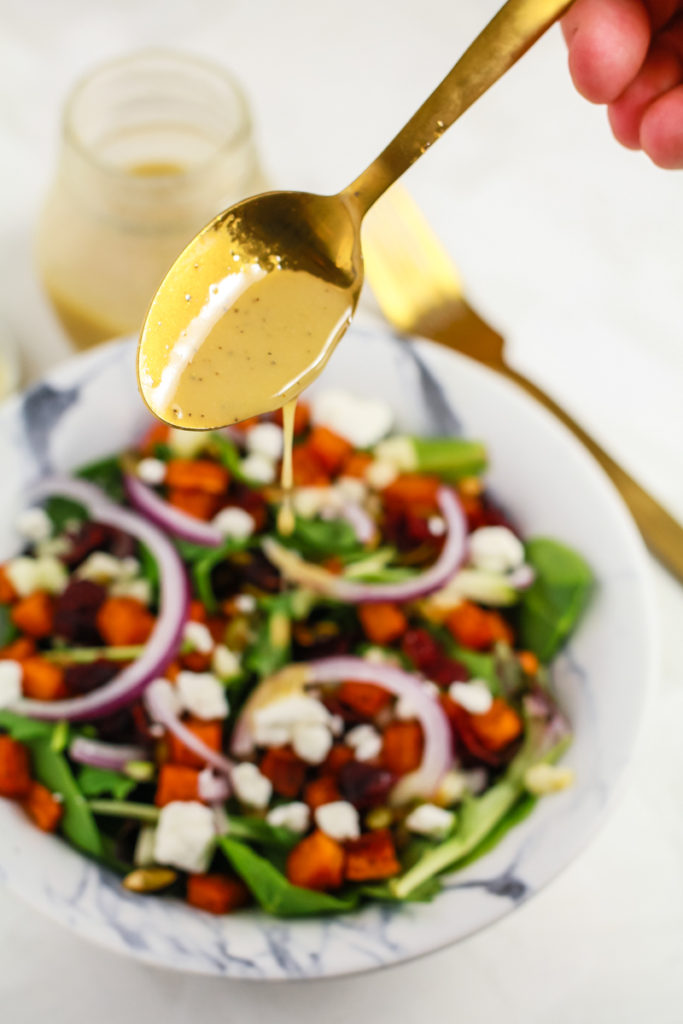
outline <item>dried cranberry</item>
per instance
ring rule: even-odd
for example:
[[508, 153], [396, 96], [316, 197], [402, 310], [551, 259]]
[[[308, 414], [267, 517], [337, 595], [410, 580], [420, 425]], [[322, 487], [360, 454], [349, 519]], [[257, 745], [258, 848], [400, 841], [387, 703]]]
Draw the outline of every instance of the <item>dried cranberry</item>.
[[466, 681], [470, 678], [470, 674], [466, 666], [456, 659], [443, 655], [430, 666], [429, 673], [430, 678], [439, 685], [443, 686], [447, 686], [454, 682], [462, 682]]
[[105, 588], [93, 582], [85, 580], [72, 580], [56, 601], [53, 630], [56, 636], [67, 641], [80, 644], [89, 645], [101, 643], [101, 638], [96, 625], [97, 612], [106, 598]]
[[395, 776], [386, 770], [365, 763], [352, 760], [342, 767], [339, 774], [339, 787], [344, 797], [355, 806], [360, 809], [366, 809], [379, 806], [386, 802], [389, 793], [395, 782]]
[[101, 659], [88, 664], [74, 664], [66, 667], [64, 679], [70, 695], [81, 695], [97, 689], [111, 680], [121, 669], [121, 665]]
[[442, 650], [433, 636], [425, 628], [414, 628], [406, 631], [401, 642], [401, 650], [414, 664], [420, 670], [428, 673], [433, 663], [443, 657]]
[[105, 740], [120, 742], [129, 742], [135, 731], [135, 724], [129, 708], [125, 708], [97, 721], [96, 725], [99, 737]]
[[109, 537], [107, 541], [107, 549], [110, 554], [117, 558], [121, 559], [135, 556], [137, 553], [137, 541], [130, 535], [118, 529], [111, 529]]
[[90, 521], [86, 521], [79, 525], [78, 529], [68, 535], [71, 545], [70, 550], [63, 556], [63, 560], [67, 566], [74, 567], [81, 563], [91, 553], [95, 550], [104, 548], [109, 536], [109, 529], [102, 524]]
[[278, 571], [261, 552], [255, 551], [250, 554], [249, 560], [244, 566], [240, 566], [244, 581], [263, 591], [274, 593], [279, 591], [282, 586], [282, 581]]

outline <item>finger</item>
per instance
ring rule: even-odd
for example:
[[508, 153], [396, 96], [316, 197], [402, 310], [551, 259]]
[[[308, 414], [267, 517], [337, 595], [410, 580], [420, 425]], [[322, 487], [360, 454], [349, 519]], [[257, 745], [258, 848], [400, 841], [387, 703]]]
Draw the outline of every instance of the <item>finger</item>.
[[683, 85], [679, 85], [654, 101], [647, 109], [642, 118], [640, 134], [640, 143], [642, 148], [657, 166], [667, 169], [683, 169]]
[[617, 100], [609, 105], [608, 113], [610, 125], [617, 140], [625, 146], [632, 149], [641, 149], [640, 135], [642, 118], [648, 107], [659, 97], [683, 81], [683, 62], [671, 49], [658, 46], [652, 49], [638, 75]]
[[642, 0], [577, 0], [564, 19], [563, 27], [569, 48], [569, 67], [576, 89], [593, 103], [610, 103], [620, 95], [637, 74], [646, 56], [650, 41], [650, 23], [647, 10]]

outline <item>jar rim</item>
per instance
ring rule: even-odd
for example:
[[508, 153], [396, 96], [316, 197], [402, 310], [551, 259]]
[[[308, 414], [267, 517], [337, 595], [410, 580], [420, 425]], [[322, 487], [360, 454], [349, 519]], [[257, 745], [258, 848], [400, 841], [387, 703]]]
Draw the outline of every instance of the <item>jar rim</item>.
[[152, 47], [141, 49], [97, 64], [78, 79], [68, 94], [64, 104], [62, 119], [62, 132], [64, 140], [91, 166], [115, 179], [144, 190], [155, 187], [159, 179], [156, 175], [132, 176], [129, 170], [99, 156], [94, 147], [85, 141], [76, 126], [76, 108], [87, 89], [101, 77], [151, 59], [165, 60], [190, 70], [195, 69], [209, 74], [215, 82], [221, 82], [228, 87], [236, 107], [237, 116], [232, 124], [228, 125], [225, 136], [206, 157], [183, 169], [182, 174], [184, 179], [197, 177], [240, 146], [248, 139], [252, 128], [250, 113], [245, 93], [235, 76], [220, 64], [195, 54], [164, 47]]

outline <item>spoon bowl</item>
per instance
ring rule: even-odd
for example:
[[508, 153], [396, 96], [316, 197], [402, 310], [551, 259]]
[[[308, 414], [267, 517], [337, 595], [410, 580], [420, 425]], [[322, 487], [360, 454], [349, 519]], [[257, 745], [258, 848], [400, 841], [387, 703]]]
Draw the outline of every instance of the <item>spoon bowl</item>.
[[141, 393], [151, 411], [171, 425], [211, 430], [281, 406], [295, 398], [322, 369], [351, 320], [364, 279], [359, 237], [360, 217], [352, 198], [297, 192], [270, 192], [242, 201], [217, 216], [189, 244], [170, 269], [155, 296], [142, 329], [138, 358], [138, 374]]

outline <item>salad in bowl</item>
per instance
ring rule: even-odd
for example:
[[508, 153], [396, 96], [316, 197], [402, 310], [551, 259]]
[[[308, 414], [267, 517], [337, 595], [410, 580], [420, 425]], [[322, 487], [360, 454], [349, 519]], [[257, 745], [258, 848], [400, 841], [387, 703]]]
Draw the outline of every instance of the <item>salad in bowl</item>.
[[24, 545], [0, 565], [0, 796], [14, 803], [38, 829], [53, 833], [117, 875], [125, 890], [155, 899], [175, 897], [208, 914], [252, 913], [251, 907], [284, 918], [350, 913], [365, 905], [437, 900], [445, 879], [489, 851], [548, 795], [571, 786], [573, 773], [560, 761], [571, 740], [572, 726], [554, 692], [549, 666], [576, 626], [590, 599], [594, 579], [585, 558], [558, 538], [526, 535], [487, 489], [487, 450], [479, 439], [397, 433], [389, 405], [321, 389], [296, 408], [292, 531], [277, 528], [283, 495], [278, 483], [283, 440], [281, 420], [274, 414], [219, 432], [185, 432], [152, 423], [131, 447], [65, 475], [46, 475], [31, 491], [15, 523]]

